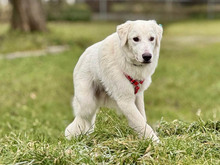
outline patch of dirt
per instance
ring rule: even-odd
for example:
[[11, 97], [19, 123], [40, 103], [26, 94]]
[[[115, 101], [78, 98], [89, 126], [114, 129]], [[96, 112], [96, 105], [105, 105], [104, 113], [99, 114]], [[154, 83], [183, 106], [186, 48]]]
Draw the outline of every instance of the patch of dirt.
[[35, 57], [49, 55], [55, 55], [62, 52], [69, 50], [69, 47], [66, 45], [62, 45], [60, 46], [51, 46], [41, 50], [24, 51], [20, 52], [21, 51], [5, 54], [0, 54], [0, 59], [6, 59], [10, 60], [18, 58]]
[[177, 37], [169, 37], [168, 40], [172, 42], [175, 42], [183, 44], [187, 44], [200, 43], [205, 44], [216, 43], [220, 43], [220, 37], [206, 36], [179, 36]]

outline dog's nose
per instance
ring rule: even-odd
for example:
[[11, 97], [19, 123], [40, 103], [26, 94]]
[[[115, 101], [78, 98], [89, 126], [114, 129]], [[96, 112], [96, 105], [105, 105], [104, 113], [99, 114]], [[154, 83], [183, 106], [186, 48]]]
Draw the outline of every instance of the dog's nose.
[[146, 62], [147, 63], [148, 61], [149, 63], [152, 57], [151, 53], [144, 53], [142, 56], [144, 60], [144, 62]]

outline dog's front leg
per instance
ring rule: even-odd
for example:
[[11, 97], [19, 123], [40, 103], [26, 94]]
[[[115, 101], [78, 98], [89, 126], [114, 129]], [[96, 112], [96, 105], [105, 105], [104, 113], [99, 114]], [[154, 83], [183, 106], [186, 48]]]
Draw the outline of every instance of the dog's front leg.
[[139, 92], [136, 96], [136, 98], [135, 103], [139, 111], [143, 117], [145, 121], [146, 123], [147, 121], [145, 110], [144, 99], [144, 95], [143, 97], [144, 93], [143, 92]]
[[122, 112], [128, 120], [129, 124], [129, 126], [133, 128], [139, 135], [141, 137], [148, 138], [152, 138], [153, 141], [158, 142], [159, 142], [159, 140], [158, 138], [151, 127], [147, 124], [144, 118], [139, 111], [136, 106], [134, 102], [136, 100], [119, 100], [121, 101], [117, 101], [117, 103]]

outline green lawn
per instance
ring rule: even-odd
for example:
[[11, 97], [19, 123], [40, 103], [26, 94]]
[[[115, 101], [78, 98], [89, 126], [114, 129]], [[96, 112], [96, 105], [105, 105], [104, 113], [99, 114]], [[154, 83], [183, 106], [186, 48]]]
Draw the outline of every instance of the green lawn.
[[72, 71], [79, 57], [86, 47], [104, 38], [115, 31], [117, 23], [49, 23], [47, 33], [26, 34], [10, 31], [8, 24], [0, 24], [0, 54], [4, 55], [9, 52], [40, 49], [52, 45], [70, 45], [70, 50], [55, 56], [49, 56], [33, 57], [10, 60], [0, 59], [0, 164], [86, 164], [191, 164], [220, 164], [220, 76], [219, 72], [220, 60], [220, 21], [214, 21], [187, 21], [164, 25], [164, 34], [158, 68], [153, 76], [152, 84], [145, 94], [146, 111], [149, 123], [157, 130], [161, 143], [156, 146], [147, 140], [137, 138], [135, 134], [128, 126], [124, 117], [116, 115], [113, 110], [101, 109], [98, 115], [95, 132], [89, 136], [84, 136], [68, 141], [64, 138], [64, 129], [73, 119], [71, 105], [71, 97], [73, 96]]

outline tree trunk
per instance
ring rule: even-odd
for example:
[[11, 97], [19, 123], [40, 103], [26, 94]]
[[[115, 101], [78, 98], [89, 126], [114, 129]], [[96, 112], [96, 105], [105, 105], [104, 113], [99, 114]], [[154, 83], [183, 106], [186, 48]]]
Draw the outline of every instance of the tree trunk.
[[17, 29], [25, 32], [34, 31], [44, 31], [46, 30], [46, 26], [45, 17], [43, 13], [43, 9], [42, 5], [41, 0], [11, 0], [11, 1], [13, 8], [12, 14], [11, 25], [12, 29]]

